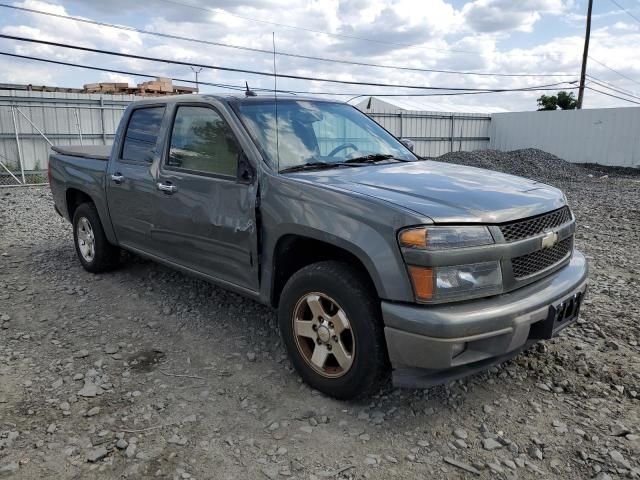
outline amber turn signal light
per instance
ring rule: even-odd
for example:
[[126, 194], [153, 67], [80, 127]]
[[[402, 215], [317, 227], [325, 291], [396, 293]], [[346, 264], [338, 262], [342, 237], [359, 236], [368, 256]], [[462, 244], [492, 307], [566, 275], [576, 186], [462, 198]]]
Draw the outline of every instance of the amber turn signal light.
[[413, 266], [407, 266], [411, 279], [416, 297], [419, 300], [430, 300], [433, 295], [433, 272], [432, 268]]
[[407, 247], [422, 248], [426, 248], [427, 244], [427, 228], [414, 228], [402, 231], [399, 235], [399, 241], [402, 246]]

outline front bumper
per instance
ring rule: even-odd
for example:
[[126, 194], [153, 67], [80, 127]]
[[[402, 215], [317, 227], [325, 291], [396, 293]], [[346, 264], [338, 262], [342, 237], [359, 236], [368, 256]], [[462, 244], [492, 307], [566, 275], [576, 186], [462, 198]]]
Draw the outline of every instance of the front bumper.
[[[538, 339], [542, 324], [549, 319], [551, 307], [573, 298], [582, 298], [586, 289], [588, 269], [587, 261], [580, 252], [574, 251], [570, 263], [552, 274], [532, 284], [502, 295], [459, 303], [430, 306], [411, 305], [382, 302], [382, 309], [388, 353], [394, 369], [394, 384], [402, 386], [429, 386], [471, 374], [512, 357]], [[562, 327], [578, 318], [577, 314], [573, 320], [563, 323]]]

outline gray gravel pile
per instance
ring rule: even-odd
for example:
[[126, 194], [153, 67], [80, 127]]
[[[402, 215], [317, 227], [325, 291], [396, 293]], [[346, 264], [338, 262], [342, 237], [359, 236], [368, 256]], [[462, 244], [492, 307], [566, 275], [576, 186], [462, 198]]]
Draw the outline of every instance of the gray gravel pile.
[[479, 150], [471, 152], [451, 152], [433, 159], [439, 161], [453, 163], [487, 169], [529, 178], [550, 184], [573, 181], [580, 181], [599, 174], [598, 172], [563, 160], [551, 154], [538, 149], [529, 148], [505, 152], [494, 150]]
[[511, 479], [616, 480], [640, 477], [640, 179], [612, 176], [566, 182], [565, 190], [579, 223], [575, 244], [588, 256], [591, 269], [589, 292], [578, 324], [510, 361], [481, 374], [447, 385], [424, 390], [386, 389], [360, 403], [337, 402], [307, 388], [292, 369], [276, 329], [272, 310], [203, 282], [131, 256], [116, 272], [100, 275], [87, 274], [76, 260], [70, 226], [53, 212], [52, 199], [47, 188], [0, 189], [0, 478], [11, 479], [190, 479], [352, 480], [425, 479]]

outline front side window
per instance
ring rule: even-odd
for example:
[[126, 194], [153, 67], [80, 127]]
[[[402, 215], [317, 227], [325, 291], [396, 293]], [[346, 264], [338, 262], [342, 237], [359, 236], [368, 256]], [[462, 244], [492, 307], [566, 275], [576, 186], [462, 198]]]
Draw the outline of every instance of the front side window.
[[132, 112], [125, 134], [122, 153], [122, 160], [151, 163], [153, 158], [152, 155], [156, 144], [165, 110], [164, 106], [152, 107], [138, 108]]
[[316, 162], [337, 164], [364, 156], [381, 155], [407, 161], [413, 161], [418, 159], [395, 138], [367, 116], [351, 106], [346, 104], [317, 101], [287, 99], [277, 101], [277, 122], [275, 104], [272, 100], [264, 101], [241, 102], [236, 106], [243, 121], [271, 165], [280, 170]]
[[229, 176], [235, 177], [237, 173], [239, 148], [231, 129], [220, 115], [214, 110], [208, 107], [192, 106], [178, 106], [172, 131], [167, 167], [175, 169], [185, 170], [190, 172]]

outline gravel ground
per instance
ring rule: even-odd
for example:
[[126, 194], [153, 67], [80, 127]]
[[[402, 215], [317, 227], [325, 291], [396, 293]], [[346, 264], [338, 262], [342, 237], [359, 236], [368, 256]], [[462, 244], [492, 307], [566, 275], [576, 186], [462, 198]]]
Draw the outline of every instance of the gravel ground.
[[595, 171], [568, 164], [535, 150], [504, 154], [483, 152], [449, 154], [443, 160], [484, 165], [529, 176], [563, 187], [578, 218], [577, 246], [589, 257], [592, 271], [590, 291], [579, 322], [559, 336], [485, 373], [449, 385], [423, 390], [386, 389], [363, 403], [337, 402], [307, 388], [292, 370], [276, 330], [274, 313], [270, 309], [153, 263], [131, 257], [117, 272], [95, 276], [84, 271], [75, 257], [70, 226], [55, 214], [47, 188], [0, 189], [0, 478], [74, 478], [356, 479], [554, 478], [571, 479], [640, 477], [640, 364], [639, 355], [640, 311], [640, 176]]

